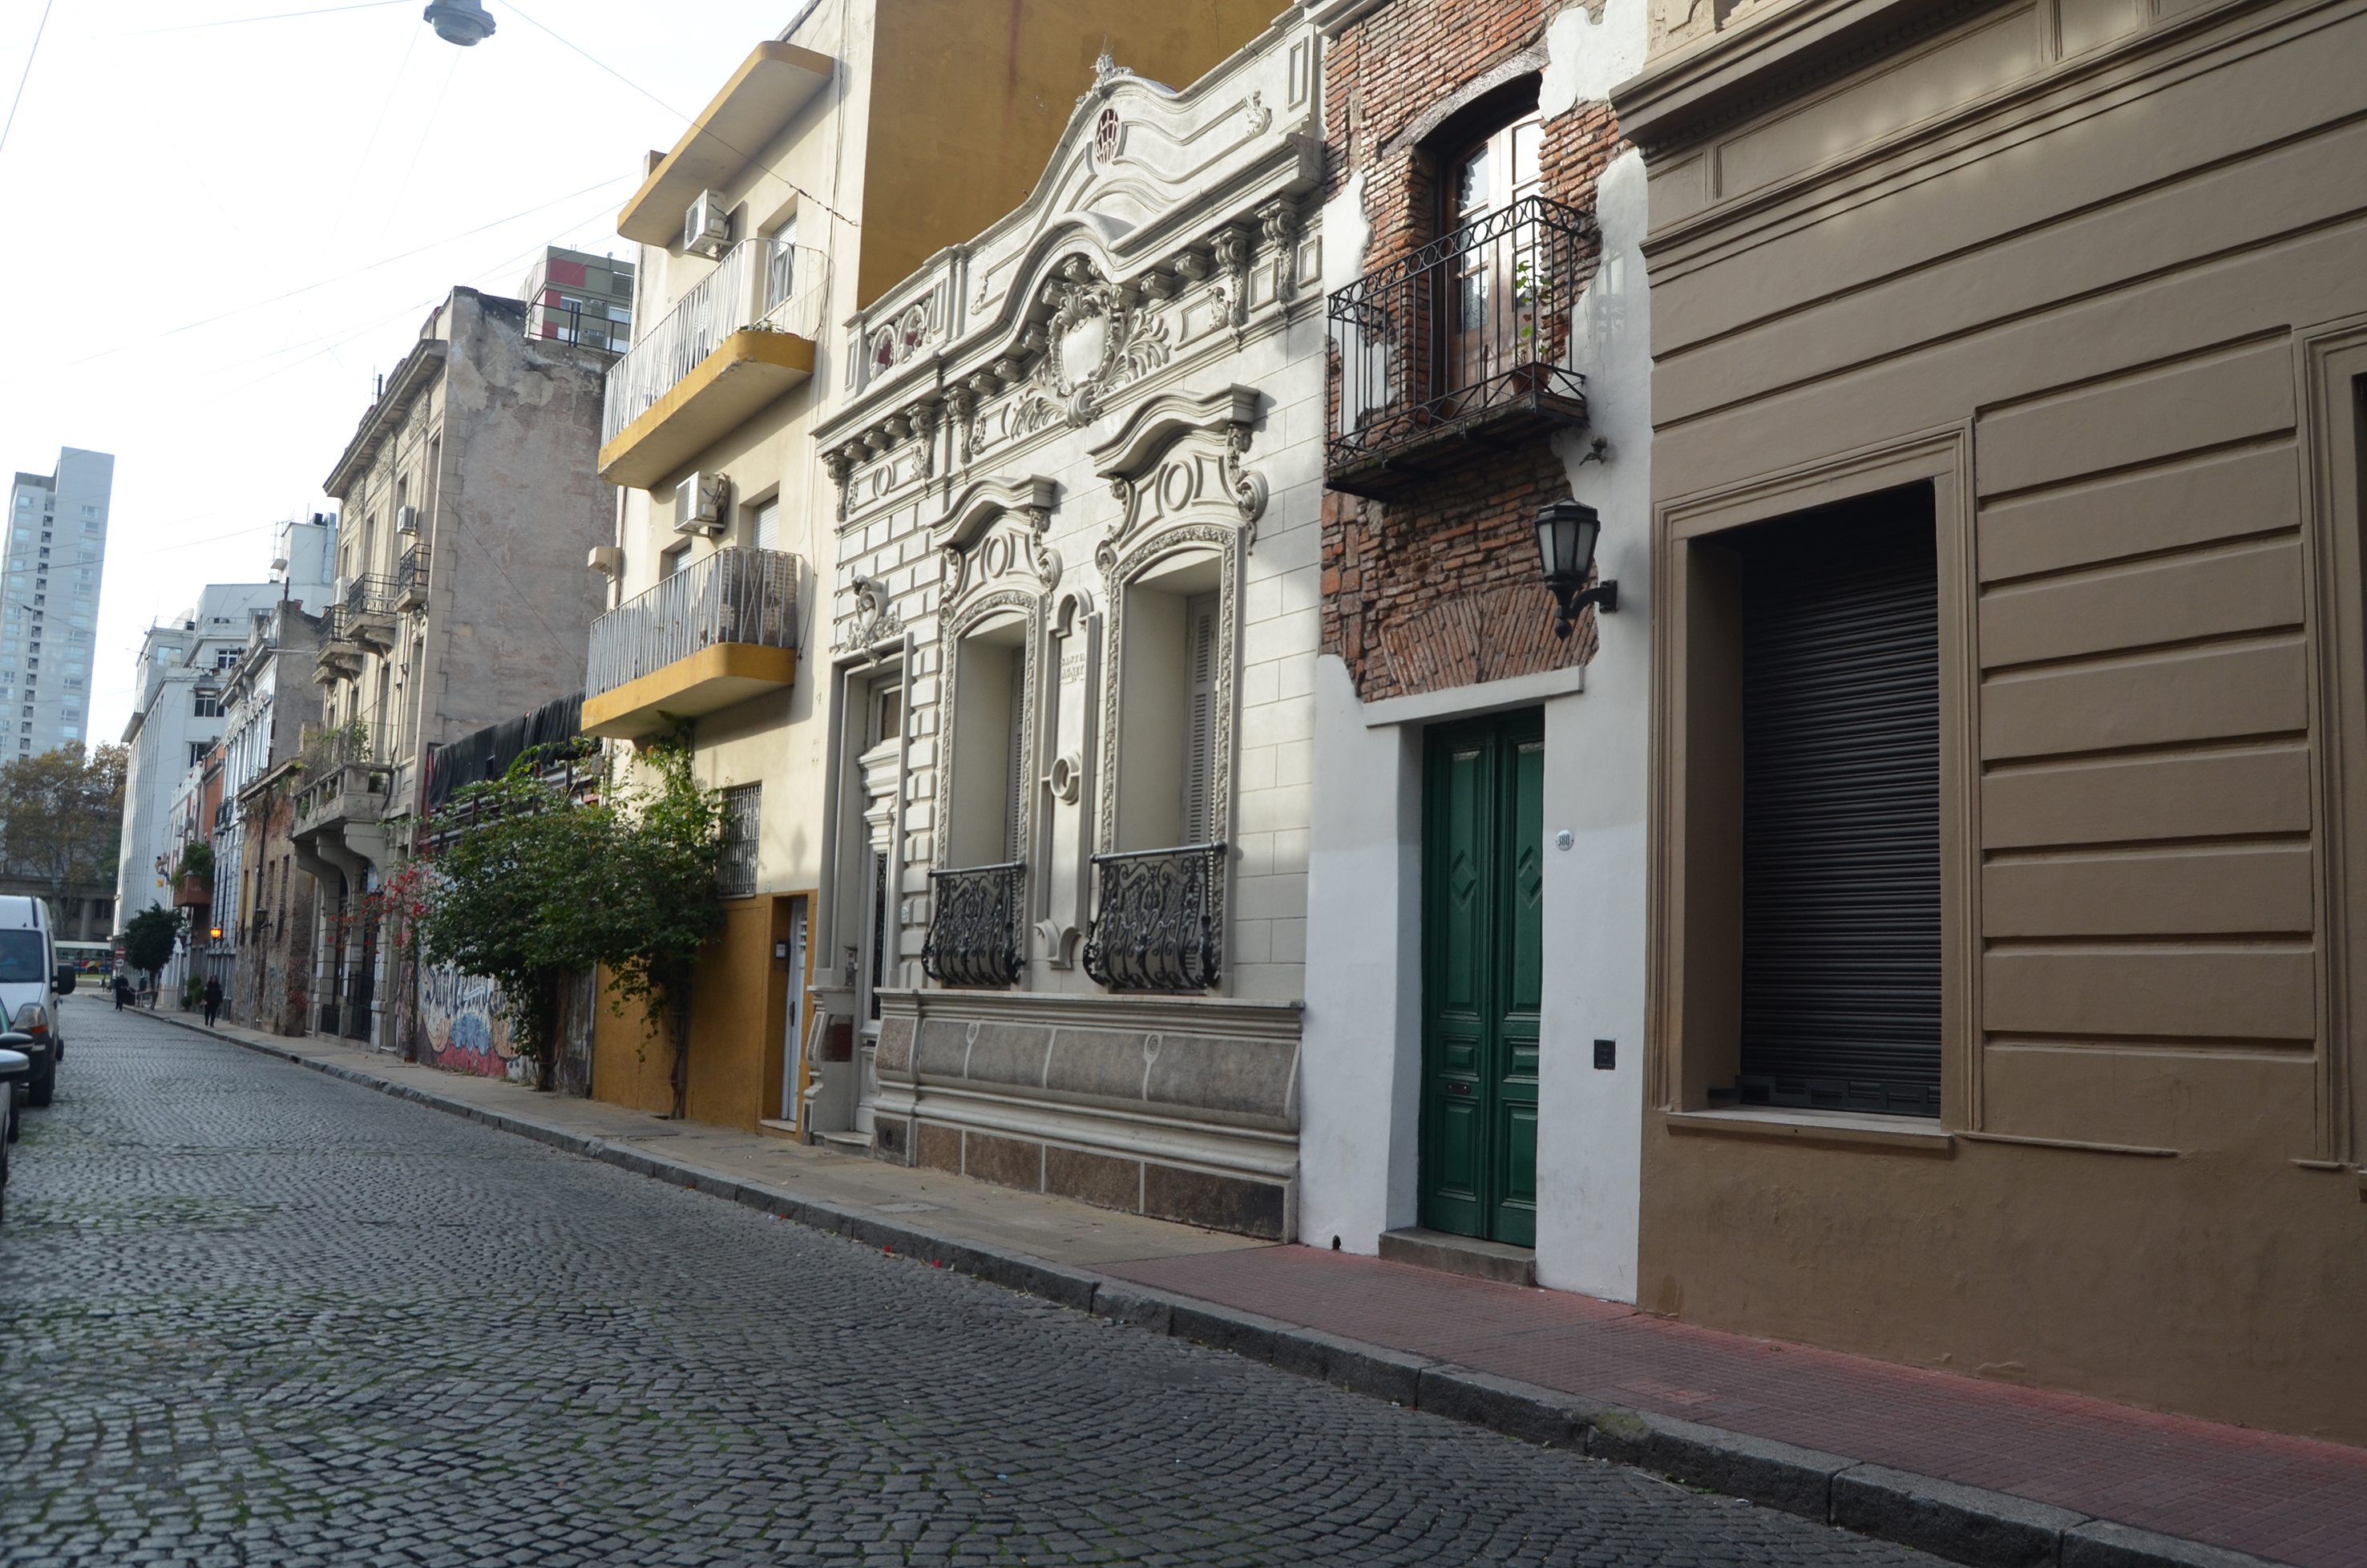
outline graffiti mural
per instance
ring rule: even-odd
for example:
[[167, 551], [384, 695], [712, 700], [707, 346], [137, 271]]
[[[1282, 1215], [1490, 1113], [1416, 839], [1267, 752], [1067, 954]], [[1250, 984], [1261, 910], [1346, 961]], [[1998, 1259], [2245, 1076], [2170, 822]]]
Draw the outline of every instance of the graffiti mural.
[[420, 1060], [443, 1070], [524, 1080], [529, 1065], [519, 1059], [512, 1042], [510, 1022], [502, 1015], [500, 993], [493, 981], [461, 972], [450, 964], [422, 967], [419, 984]]

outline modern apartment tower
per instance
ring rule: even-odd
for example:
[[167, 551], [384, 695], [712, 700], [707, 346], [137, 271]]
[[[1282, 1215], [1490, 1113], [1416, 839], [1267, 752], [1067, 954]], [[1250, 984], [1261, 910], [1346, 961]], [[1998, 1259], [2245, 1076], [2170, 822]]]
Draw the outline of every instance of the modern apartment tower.
[[0, 759], [38, 755], [62, 746], [81, 747], [85, 744], [94, 630], [101, 583], [114, 460], [110, 454], [64, 448], [51, 475], [16, 472], [9, 498], [5, 607], [0, 607], [0, 705], [5, 705], [6, 731], [0, 731]]
[[527, 332], [529, 336], [552, 338], [621, 354], [631, 345], [635, 263], [550, 244], [530, 270], [519, 294], [530, 306]]

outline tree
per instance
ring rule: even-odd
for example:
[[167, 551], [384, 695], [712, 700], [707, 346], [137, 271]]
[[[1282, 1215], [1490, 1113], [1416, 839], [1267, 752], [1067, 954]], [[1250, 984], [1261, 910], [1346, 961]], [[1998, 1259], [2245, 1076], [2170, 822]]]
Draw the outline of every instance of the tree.
[[170, 961], [178, 940], [181, 922], [178, 914], [153, 903], [131, 919], [125, 927], [124, 943], [125, 962], [131, 968], [147, 974], [152, 986], [162, 969]]
[[425, 957], [496, 982], [520, 1052], [537, 1063], [538, 1085], [551, 1086], [562, 990], [568, 974], [598, 965], [608, 970], [612, 1010], [640, 1004], [651, 1029], [664, 1028], [673, 1050], [674, 1116], [685, 1110], [689, 1010], [696, 956], [723, 923], [719, 891], [723, 817], [720, 797], [694, 780], [687, 746], [677, 739], [650, 747], [635, 781], [619, 787], [612, 777], [589, 799], [574, 793], [571, 781], [544, 777], [548, 756], [523, 756], [502, 778], [470, 787], [429, 825], [433, 859], [401, 914], [413, 919]]
[[72, 885], [113, 887], [118, 871], [128, 753], [121, 745], [102, 745], [85, 756], [79, 747], [61, 747], [38, 756], [16, 758], [0, 767], [0, 859], [8, 874], [45, 883], [62, 900]]
[[673, 1117], [686, 1115], [689, 1015], [697, 955], [723, 926], [719, 883], [723, 848], [724, 812], [719, 792], [700, 788], [692, 775], [690, 748], [678, 737], [648, 748], [642, 756], [646, 777], [608, 807], [614, 820], [607, 852], [599, 862], [602, 884], [592, 903], [599, 926], [596, 947], [608, 973], [612, 1005], [617, 1011], [638, 1002], [650, 1026], [665, 1028], [672, 1049]]
[[537, 1064], [538, 1088], [551, 1087], [562, 985], [568, 972], [589, 967], [599, 956], [586, 922], [570, 908], [594, 881], [604, 825], [563, 788], [539, 776], [533, 752], [519, 758], [503, 777], [464, 789], [430, 824], [428, 840], [435, 847], [426, 876], [402, 878], [416, 892], [396, 917], [414, 921], [419, 948], [427, 959], [493, 981], [499, 986], [518, 1052]]

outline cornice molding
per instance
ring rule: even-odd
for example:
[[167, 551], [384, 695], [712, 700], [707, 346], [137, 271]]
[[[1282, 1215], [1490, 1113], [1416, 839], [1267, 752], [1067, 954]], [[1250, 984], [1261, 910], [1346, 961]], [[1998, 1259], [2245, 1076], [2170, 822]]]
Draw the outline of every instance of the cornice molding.
[[1176, 389], [1161, 392], [1138, 404], [1115, 436], [1092, 447], [1089, 455], [1099, 478], [1134, 480], [1179, 437], [1193, 430], [1223, 430], [1253, 425], [1263, 397], [1255, 388], [1235, 384], [1201, 396]]

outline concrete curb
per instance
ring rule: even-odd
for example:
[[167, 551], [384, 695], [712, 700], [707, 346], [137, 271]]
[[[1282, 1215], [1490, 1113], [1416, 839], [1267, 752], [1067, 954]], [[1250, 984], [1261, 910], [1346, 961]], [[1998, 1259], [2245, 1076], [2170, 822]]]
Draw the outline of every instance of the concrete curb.
[[1489, 1429], [1518, 1440], [1575, 1451], [1978, 1568], [2282, 1568], [2268, 1559], [2164, 1535], [2025, 1499], [1646, 1412], [1628, 1410], [1535, 1384], [1340, 1336], [1035, 1257], [937, 1234], [912, 1222], [732, 1181], [630, 1146], [466, 1104], [366, 1072], [242, 1038], [169, 1015], [147, 1013], [159, 1021], [525, 1138], [1099, 1316], [1104, 1320], [1222, 1349], [1352, 1392]]

